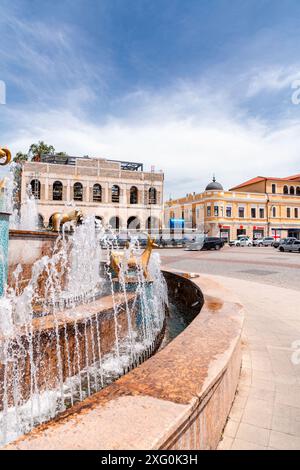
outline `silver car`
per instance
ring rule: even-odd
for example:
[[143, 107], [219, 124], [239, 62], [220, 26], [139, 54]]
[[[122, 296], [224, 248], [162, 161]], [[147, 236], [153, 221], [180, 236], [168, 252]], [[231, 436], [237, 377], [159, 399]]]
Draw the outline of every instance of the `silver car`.
[[300, 254], [300, 240], [296, 240], [292, 243], [290, 244], [284, 244], [280, 245], [279, 250], [279, 251], [284, 252], [299, 252]]
[[253, 241], [248, 237], [240, 237], [236, 240], [234, 240], [229, 242], [229, 246], [251, 246], [253, 245]]
[[263, 247], [269, 246], [273, 246], [274, 241], [275, 243], [275, 238], [273, 237], [265, 237], [261, 239], [258, 239], [254, 240], [254, 246], [258, 246], [260, 247], [265, 246]]

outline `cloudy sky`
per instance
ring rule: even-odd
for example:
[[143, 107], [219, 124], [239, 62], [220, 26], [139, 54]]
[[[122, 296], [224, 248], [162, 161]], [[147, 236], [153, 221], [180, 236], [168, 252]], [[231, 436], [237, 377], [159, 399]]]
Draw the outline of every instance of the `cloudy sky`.
[[148, 169], [152, 165], [164, 171], [166, 180], [165, 197], [181, 195], [191, 191], [201, 191], [214, 174], [226, 188], [257, 175], [282, 176], [300, 172], [300, 105], [293, 103], [292, 96], [300, 86], [300, 0], [157, 0], [0, 0], [0, 80], [6, 84], [6, 104], [0, 104], [0, 145], [10, 147], [14, 152], [27, 150], [31, 143], [40, 140], [54, 145], [57, 150], [80, 156], [86, 155], [144, 162]]

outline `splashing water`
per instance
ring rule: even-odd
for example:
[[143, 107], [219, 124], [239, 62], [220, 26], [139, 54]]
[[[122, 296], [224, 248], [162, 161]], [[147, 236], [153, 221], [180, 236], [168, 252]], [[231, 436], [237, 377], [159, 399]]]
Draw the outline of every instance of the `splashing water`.
[[26, 230], [33, 231], [38, 229], [39, 216], [38, 215], [38, 204], [35, 198], [32, 193], [32, 189], [30, 185], [28, 185], [26, 193], [25, 200], [22, 204], [21, 209], [21, 215], [19, 224], [18, 229], [22, 230]]
[[[5, 296], [0, 299], [0, 385], [0, 442], [4, 444], [29, 431], [38, 424], [53, 418], [59, 412], [106, 386], [130, 368], [145, 351], [150, 348], [163, 328], [167, 298], [166, 284], [160, 270], [159, 256], [153, 253], [148, 268], [150, 281], [145, 279], [142, 267], [139, 263], [140, 250], [134, 240], [124, 252], [124, 261], [120, 266], [119, 279], [115, 278], [108, 265], [110, 251], [116, 244], [116, 239], [96, 224], [95, 217], [88, 217], [79, 227], [73, 227], [73, 232], [67, 232], [68, 225], [57, 239], [52, 256], [44, 256], [33, 264], [31, 278], [25, 289], [21, 283], [22, 267], [18, 266], [14, 274], [14, 287], [6, 288]], [[137, 270], [129, 283], [130, 274], [126, 261], [131, 256], [136, 256]], [[109, 292], [111, 314], [96, 311]], [[106, 346], [108, 335], [111, 339], [111, 347]]]
[[38, 205], [37, 201], [32, 193], [32, 189], [29, 184], [26, 190], [25, 199], [21, 206], [20, 212], [17, 207], [18, 205], [17, 199], [18, 187], [18, 183], [16, 179], [17, 167], [17, 163], [12, 163], [5, 179], [5, 184], [4, 193], [1, 202], [1, 210], [2, 210], [11, 214], [10, 219], [10, 228], [18, 230], [37, 230], [39, 218], [38, 215]]

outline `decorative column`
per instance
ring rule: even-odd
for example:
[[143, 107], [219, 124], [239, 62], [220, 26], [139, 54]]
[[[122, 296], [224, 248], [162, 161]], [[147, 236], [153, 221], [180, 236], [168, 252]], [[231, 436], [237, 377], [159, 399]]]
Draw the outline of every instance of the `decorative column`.
[[9, 220], [10, 214], [2, 211], [0, 213], [0, 297], [3, 296], [4, 291], [4, 287], [7, 281], [8, 267], [8, 252], [9, 230]]
[[[8, 251], [9, 229], [9, 218], [10, 214], [7, 212], [5, 196], [4, 189], [4, 179], [0, 183], [0, 297], [3, 296], [4, 291], [4, 287], [7, 281], [8, 267]], [[11, 160], [11, 154], [9, 150], [4, 148], [0, 148], [0, 166], [7, 165]]]

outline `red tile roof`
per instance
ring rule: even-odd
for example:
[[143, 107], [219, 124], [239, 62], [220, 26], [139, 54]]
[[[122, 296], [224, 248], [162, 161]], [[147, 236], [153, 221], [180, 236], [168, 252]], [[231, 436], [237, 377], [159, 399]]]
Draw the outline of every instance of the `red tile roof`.
[[251, 184], [252, 184], [266, 180], [266, 178], [264, 177], [258, 176], [256, 177], [251, 179], [234, 187], [229, 189], [230, 190], [235, 190], [242, 187], [247, 186]]
[[238, 185], [234, 187], [229, 189], [230, 191], [239, 189], [240, 188], [256, 183], [267, 180], [282, 181], [294, 181], [299, 180], [300, 182], [300, 174], [295, 174], [297, 175], [293, 175], [286, 177], [282, 178], [276, 177], [268, 177], [258, 176], [249, 180], [245, 181], [245, 182]]
[[300, 174], [295, 174], [297, 175], [292, 175], [281, 179], [286, 180], [291, 180], [289, 181], [294, 180], [299, 180], [300, 182]]

